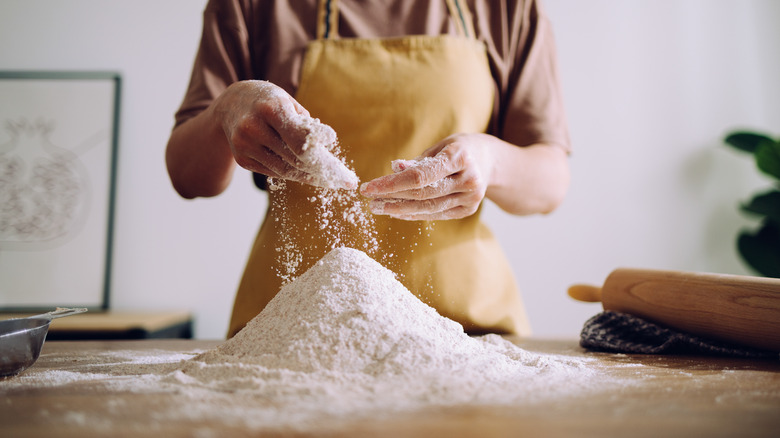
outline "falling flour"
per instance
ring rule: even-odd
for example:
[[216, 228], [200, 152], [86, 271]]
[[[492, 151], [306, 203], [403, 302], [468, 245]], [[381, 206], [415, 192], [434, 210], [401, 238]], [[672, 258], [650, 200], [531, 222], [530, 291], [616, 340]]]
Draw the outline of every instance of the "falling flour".
[[[368, 254], [377, 254], [380, 244], [373, 217], [368, 210], [367, 204], [360, 196], [356, 190], [339, 190], [314, 187], [308, 201], [312, 209], [303, 214], [307, 216], [301, 225], [302, 218], [288, 209], [288, 184], [285, 180], [269, 179], [269, 189], [277, 193], [271, 198], [272, 220], [276, 221], [279, 232], [275, 249], [277, 262], [276, 273], [284, 285], [302, 274], [304, 254], [321, 254], [342, 246], [357, 247]], [[314, 232], [323, 237], [324, 247], [320, 247], [323, 243], [298, 238], [297, 231], [299, 227], [304, 227], [304, 231], [312, 231], [305, 227], [314, 227]]]
[[[303, 153], [298, 157], [306, 174], [303, 181], [312, 186], [308, 198], [312, 208], [301, 216], [301, 211], [289, 212], [290, 193], [287, 181], [268, 177], [268, 189], [275, 193], [271, 201], [272, 219], [278, 222], [278, 242], [275, 248], [277, 263], [274, 269], [284, 285], [302, 273], [304, 255], [321, 254], [340, 246], [352, 246], [373, 254], [380, 248], [373, 217], [369, 212], [366, 200], [361, 197], [357, 190], [360, 179], [341, 156], [341, 150], [336, 133], [333, 128], [308, 115], [299, 114], [287, 120], [307, 132], [302, 147]], [[324, 237], [325, 247], [320, 243], [298, 238], [296, 230], [301, 227], [314, 227], [317, 234]]]

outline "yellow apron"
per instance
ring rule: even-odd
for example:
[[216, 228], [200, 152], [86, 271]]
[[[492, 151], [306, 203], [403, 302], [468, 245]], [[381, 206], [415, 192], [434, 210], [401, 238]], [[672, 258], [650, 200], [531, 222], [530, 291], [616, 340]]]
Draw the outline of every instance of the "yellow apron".
[[[334, 128], [338, 135], [342, 152], [363, 182], [391, 173], [391, 160], [411, 159], [451, 134], [465, 132], [485, 132], [492, 114], [494, 86], [483, 44], [474, 39], [468, 12], [460, 0], [448, 0], [449, 12], [456, 22], [460, 36], [411, 36], [383, 39], [340, 39], [337, 35], [338, 13], [335, 0], [322, 0], [318, 16], [318, 39], [308, 45], [296, 99], [315, 117]], [[366, 252], [395, 273], [408, 289], [443, 315], [460, 322], [468, 333], [498, 332], [527, 335], [530, 331], [511, 269], [496, 240], [479, 218], [479, 212], [464, 219], [431, 222], [398, 220], [383, 216], [373, 216], [379, 247], [370, 242], [372, 237], [362, 225], [343, 219], [349, 203], [324, 205], [317, 201], [318, 189], [287, 181], [283, 189], [269, 190], [269, 208], [252, 250], [235, 300], [229, 335], [233, 335], [262, 310], [279, 290], [285, 280], [278, 275], [294, 265], [299, 275], [323, 256], [337, 243], [361, 249], [375, 248]], [[323, 213], [329, 219], [328, 225], [323, 227]]]

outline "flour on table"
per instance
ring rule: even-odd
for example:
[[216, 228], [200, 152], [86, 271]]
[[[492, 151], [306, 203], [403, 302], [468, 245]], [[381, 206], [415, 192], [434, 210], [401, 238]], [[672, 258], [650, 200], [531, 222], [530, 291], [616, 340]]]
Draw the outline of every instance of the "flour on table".
[[[481, 403], [492, 404], [548, 397], [557, 393], [574, 391], [590, 371], [577, 361], [551, 358], [527, 352], [496, 335], [473, 338], [465, 334], [461, 325], [440, 315], [406, 289], [391, 272], [362, 252], [348, 248], [337, 248], [292, 282], [284, 286], [266, 308], [233, 338], [185, 363], [177, 377], [181, 382], [210, 389], [262, 394], [264, 399], [268, 397], [334, 414], [376, 409], [405, 410], [419, 407]], [[307, 410], [297, 405], [298, 412]]]
[[[592, 391], [602, 391], [608, 384], [585, 358], [535, 354], [518, 347], [499, 336], [468, 337], [460, 324], [444, 317], [418, 299], [397, 280], [394, 274], [359, 250], [342, 247], [334, 249], [298, 278], [285, 285], [265, 309], [234, 337], [205, 352], [181, 353], [149, 352], [104, 352], [48, 362], [58, 369], [38, 370], [34, 367], [10, 381], [0, 382], [0, 393], [38, 387], [64, 387], [77, 391], [81, 386], [112, 401], [119, 393], [153, 394], [157, 404], [154, 416], [135, 426], [137, 430], [162, 430], [173, 422], [186, 422], [239, 425], [255, 429], [295, 428], [305, 430], [318, 427], [323, 420], [359, 419], [452, 406], [528, 406], [562, 399], [584, 397]], [[122, 406], [108, 404], [98, 412], [82, 412], [78, 406], [47, 407], [46, 419], [111, 430], [113, 424], [126, 421]]]

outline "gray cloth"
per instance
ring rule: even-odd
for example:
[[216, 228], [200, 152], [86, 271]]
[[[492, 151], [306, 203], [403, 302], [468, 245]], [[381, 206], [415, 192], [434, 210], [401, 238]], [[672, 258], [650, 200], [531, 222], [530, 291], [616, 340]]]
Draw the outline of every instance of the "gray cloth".
[[606, 311], [594, 316], [585, 323], [580, 336], [580, 345], [589, 350], [606, 352], [623, 353], [658, 354], [672, 354], [723, 356], [749, 358], [780, 358], [779, 352], [775, 352], [740, 346], [703, 338], [664, 327], [630, 314]]

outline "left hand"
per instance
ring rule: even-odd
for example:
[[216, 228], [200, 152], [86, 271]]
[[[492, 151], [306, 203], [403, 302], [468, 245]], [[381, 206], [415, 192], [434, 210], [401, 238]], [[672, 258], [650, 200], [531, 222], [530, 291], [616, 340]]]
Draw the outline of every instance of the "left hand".
[[368, 206], [374, 214], [382, 214], [405, 220], [443, 220], [464, 218], [475, 213], [485, 196], [493, 166], [492, 157], [484, 140], [484, 134], [456, 134], [446, 138], [426, 151], [422, 155], [411, 161], [399, 160], [393, 162], [393, 169], [395, 173], [377, 178], [362, 185], [360, 190], [363, 195], [372, 199]]

